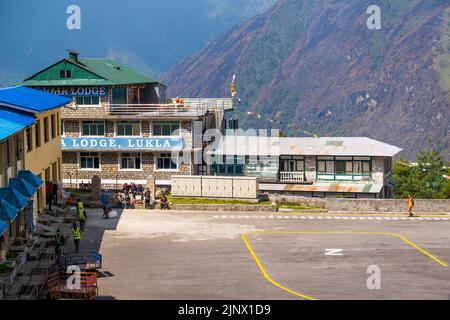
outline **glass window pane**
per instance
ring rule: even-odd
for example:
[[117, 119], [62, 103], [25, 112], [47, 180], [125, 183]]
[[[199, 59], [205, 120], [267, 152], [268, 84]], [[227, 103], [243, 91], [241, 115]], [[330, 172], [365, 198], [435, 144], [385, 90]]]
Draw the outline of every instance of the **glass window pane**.
[[355, 161], [354, 164], [354, 174], [361, 174], [362, 172], [362, 162], [360, 161]]
[[121, 163], [121, 165], [122, 169], [126, 169], [128, 168], [127, 163], [127, 158], [122, 158]]
[[370, 174], [370, 163], [368, 162], [363, 162], [363, 173], [366, 174]]
[[89, 125], [85, 124], [83, 124], [82, 127], [82, 134], [85, 135], [89, 135]]
[[135, 160], [135, 169], [139, 169], [141, 168], [140, 157], [136, 157]]
[[170, 126], [171, 125], [164, 124], [162, 127], [162, 135], [165, 136], [169, 136], [171, 135]]
[[334, 174], [334, 162], [332, 161], [326, 161], [326, 173], [329, 174]]
[[351, 161], [347, 161], [346, 164], [346, 174], [350, 174], [350, 176], [353, 172], [352, 163]]
[[94, 105], [98, 105], [99, 103], [99, 97], [91, 97], [91, 103]]
[[336, 168], [336, 174], [344, 174], [345, 172], [345, 166], [344, 168], [345, 162], [343, 161], [337, 161], [335, 162]]
[[157, 124], [154, 124], [153, 129], [153, 135], [158, 136], [162, 135], [161, 134], [161, 125]]
[[320, 174], [325, 174], [326, 172], [326, 162], [324, 161], [319, 161], [318, 164], [318, 170]]

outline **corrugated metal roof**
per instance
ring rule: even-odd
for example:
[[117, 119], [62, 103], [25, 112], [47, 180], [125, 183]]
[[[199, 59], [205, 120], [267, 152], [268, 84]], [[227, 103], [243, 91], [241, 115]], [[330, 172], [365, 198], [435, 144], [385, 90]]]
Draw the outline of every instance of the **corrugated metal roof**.
[[23, 112], [20, 112], [3, 107], [0, 106], [0, 141], [1, 141], [14, 134], [23, 130], [27, 127], [34, 123], [35, 119], [33, 115]]
[[211, 154], [238, 155], [269, 155], [273, 156], [286, 155], [336, 156], [379, 156], [392, 157], [399, 153], [402, 149], [379, 141], [364, 137], [343, 137], [299, 138], [240, 136], [230, 136], [223, 136], [219, 141], [215, 149], [206, 153]]
[[0, 236], [4, 234], [4, 233], [7, 229], [7, 225], [2, 221], [0, 219]]
[[117, 85], [153, 83], [158, 83], [158, 81], [142, 74], [134, 70], [111, 59], [99, 58], [86, 58], [82, 59], [78, 59], [79, 63], [70, 59], [64, 59], [56, 63], [67, 62], [84, 69], [97, 75], [105, 79], [79, 79], [75, 78], [71, 79], [59, 79], [33, 80], [34, 77], [47, 69], [43, 70], [30, 77], [21, 83], [21, 85], [32, 86], [84, 86]]
[[88, 58], [78, 60], [88, 69], [110, 81], [114, 84], [121, 84], [144, 83], [156, 83], [157, 81], [142, 74], [132, 69], [113, 60], [109, 59], [99, 59]]
[[72, 102], [73, 99], [62, 96], [56, 95], [42, 91], [21, 86], [15, 86], [17, 87], [0, 88], [0, 105], [3, 104], [9, 107], [33, 113], [38, 113], [54, 109]]
[[372, 193], [376, 194], [380, 193], [383, 187], [383, 184], [365, 183], [355, 183], [333, 182], [316, 182], [312, 184], [267, 184], [259, 183], [259, 189], [265, 191], [276, 191], [299, 192], [320, 192], [343, 193]]

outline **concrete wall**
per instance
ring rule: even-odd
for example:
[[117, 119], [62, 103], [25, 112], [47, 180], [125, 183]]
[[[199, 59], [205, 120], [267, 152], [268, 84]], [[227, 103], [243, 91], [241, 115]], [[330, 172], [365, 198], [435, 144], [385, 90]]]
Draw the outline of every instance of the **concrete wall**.
[[[60, 124], [57, 119], [60, 119], [60, 109], [56, 109], [38, 114], [34, 125], [30, 126], [32, 134], [32, 150], [29, 152], [25, 151], [25, 157], [24, 166], [26, 170], [29, 170], [38, 176], [44, 181], [61, 181], [61, 165], [62, 161]], [[45, 188], [43, 184], [38, 190], [35, 196], [36, 210], [42, 211], [45, 205]], [[36, 148], [36, 136], [35, 127], [38, 120], [40, 121], [40, 137], [41, 145]], [[49, 141], [45, 143], [44, 136], [44, 118], [48, 118], [48, 133]], [[52, 139], [51, 130], [51, 115], [54, 115], [56, 123], [55, 132], [55, 137]]]
[[[337, 212], [389, 212], [391, 213], [402, 212], [406, 213], [408, 210], [406, 200], [382, 199], [326, 199], [328, 211]], [[415, 202], [414, 212], [419, 213], [450, 213], [450, 200], [424, 200], [416, 199]]]

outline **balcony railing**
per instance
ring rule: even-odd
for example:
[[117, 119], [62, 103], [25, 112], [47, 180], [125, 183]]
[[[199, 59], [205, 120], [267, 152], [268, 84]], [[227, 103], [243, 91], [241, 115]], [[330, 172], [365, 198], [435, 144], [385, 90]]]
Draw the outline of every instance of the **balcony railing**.
[[233, 103], [232, 99], [183, 99], [183, 103], [176, 103], [175, 100], [165, 104], [110, 104], [108, 107], [108, 114], [114, 116], [139, 116], [146, 117], [144, 116], [183, 117], [195, 117], [205, 115], [209, 110], [210, 112], [217, 111], [225, 111], [233, 108]]
[[304, 176], [304, 172], [280, 172], [280, 182], [304, 182], [305, 180]]

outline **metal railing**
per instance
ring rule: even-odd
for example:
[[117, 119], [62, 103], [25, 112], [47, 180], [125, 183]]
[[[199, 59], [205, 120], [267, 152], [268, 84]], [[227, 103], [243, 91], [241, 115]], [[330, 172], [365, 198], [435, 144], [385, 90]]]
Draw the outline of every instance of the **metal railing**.
[[189, 117], [202, 116], [208, 112], [229, 110], [233, 108], [233, 103], [232, 99], [183, 99], [183, 103], [176, 103], [174, 99], [165, 104], [108, 104], [108, 114], [114, 116], [160, 116], [169, 117], [173, 116], [178, 117]]
[[280, 182], [303, 182], [305, 181], [304, 172], [280, 172]]

